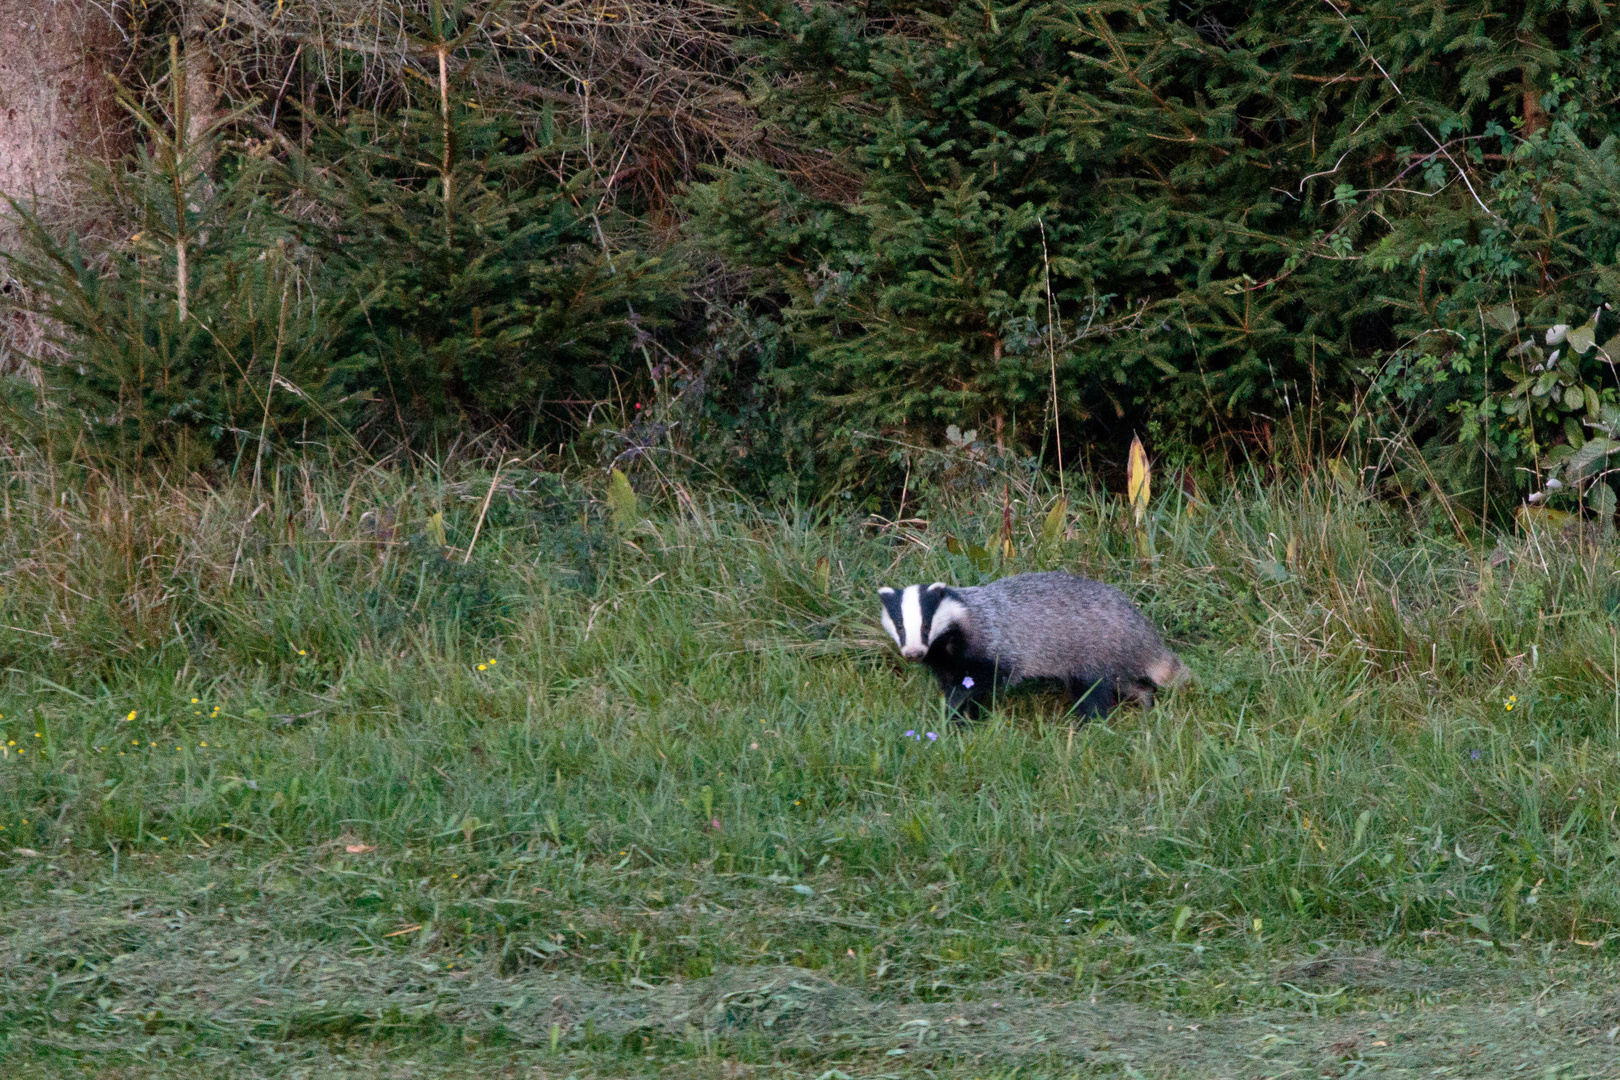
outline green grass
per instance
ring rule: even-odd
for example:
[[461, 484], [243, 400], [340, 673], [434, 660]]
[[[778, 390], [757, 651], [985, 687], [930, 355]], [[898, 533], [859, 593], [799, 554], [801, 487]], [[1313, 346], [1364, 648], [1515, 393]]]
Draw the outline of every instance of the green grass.
[[[1317, 1026], [1270, 1049], [1366, 1038], [1368, 1009], [1429, 1038], [1424, 1009], [1496, 1039], [1544, 986], [1548, 1008], [1489, 1060], [1515, 1065], [1536, 1046], [1613, 1054], [1615, 1018], [1579, 995], [1610, 987], [1620, 938], [1620, 698], [1613, 614], [1620, 592], [1613, 540], [1528, 534], [1471, 540], [1330, 478], [1239, 483], [1194, 514], [1173, 494], [1150, 514], [1152, 558], [1141, 558], [1116, 498], [1076, 496], [1065, 536], [1041, 539], [1050, 494], [1013, 483], [1014, 554], [982, 573], [943, 538], [988, 541], [1002, 523], [1002, 489], [935, 496], [927, 530], [881, 528], [854, 516], [757, 508], [715, 493], [667, 489], [652, 515], [620, 532], [582, 484], [544, 471], [503, 470], [470, 558], [465, 555], [492, 477], [470, 463], [409, 477], [382, 469], [339, 475], [313, 463], [275, 473], [268, 487], [108, 483], [14, 460], [5, 474], [0, 589], [0, 1051], [45, 1076], [87, 1067], [189, 1076], [231, 1066], [384, 1075], [516, 1067], [617, 1075], [661, 1068], [876, 1072], [1099, 1074], [1201, 1075], [1255, 1053], [1253, 1019]], [[1195, 685], [1076, 730], [1053, 697], [1019, 694], [972, 728], [952, 725], [926, 672], [902, 665], [876, 623], [876, 586], [1068, 567], [1124, 587], [1162, 627], [1196, 674]]]

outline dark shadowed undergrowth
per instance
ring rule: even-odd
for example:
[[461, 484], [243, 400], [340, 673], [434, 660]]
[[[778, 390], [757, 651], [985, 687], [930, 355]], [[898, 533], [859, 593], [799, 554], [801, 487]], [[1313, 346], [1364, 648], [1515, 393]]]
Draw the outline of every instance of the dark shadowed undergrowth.
[[[1046, 1000], [1222, 1020], [1256, 1010], [1324, 1017], [1370, 1005], [1391, 1010], [1475, 992], [1443, 967], [1512, 981], [1555, 961], [1606, 965], [1620, 939], [1616, 546], [1597, 534], [1489, 536], [1428, 529], [1333, 472], [1239, 483], [1205, 503], [1162, 495], [1148, 517], [1147, 554], [1112, 495], [1074, 492], [1062, 529], [1044, 529], [1054, 495], [1016, 482], [925, 506], [926, 527], [743, 503], [725, 494], [670, 487], [614, 520], [597, 481], [521, 465], [334, 473], [314, 460], [250, 483], [115, 483], [13, 458], [5, 468], [0, 570], [0, 1045], [46, 1071], [145, 1046], [239, 1052], [303, 1038], [362, 1038], [366, 1046], [496, 1037], [595, 1067], [648, 1054], [732, 1056], [814, 1076], [912, 1045], [910, 1069], [926, 1043], [804, 1037], [819, 1017], [842, 1032], [868, 1013], [788, 999], [828, 988], [903, 1010]], [[1157, 705], [1075, 729], [1054, 697], [1020, 694], [972, 728], [951, 724], [925, 671], [902, 666], [875, 621], [875, 586], [1067, 567], [1122, 586], [1163, 626], [1198, 678]], [[298, 955], [358, 966], [380, 982], [345, 1005], [297, 982]], [[810, 989], [750, 988], [724, 992], [725, 978], [792, 966]], [[446, 996], [492, 979], [507, 996], [444, 1018]], [[935, 1045], [935, 1067], [1001, 1054], [996, 1041]], [[627, 1010], [621, 999], [680, 1001], [711, 986], [704, 1008]], [[1053, 1069], [1119, 1067], [1089, 1042]], [[1571, 1025], [1612, 1040], [1613, 1008]], [[994, 563], [948, 550], [947, 534], [995, 551]], [[763, 1020], [798, 1009], [797, 1042]], [[1362, 964], [1379, 977], [1311, 980]]]

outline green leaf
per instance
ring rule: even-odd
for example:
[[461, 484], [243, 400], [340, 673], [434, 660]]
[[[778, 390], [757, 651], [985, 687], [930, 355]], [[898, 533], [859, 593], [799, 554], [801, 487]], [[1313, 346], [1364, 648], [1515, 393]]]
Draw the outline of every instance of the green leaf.
[[1609, 437], [1620, 437], [1620, 406], [1608, 405], [1600, 405], [1600, 418], [1599, 423]]
[[1612, 528], [1617, 507], [1617, 500], [1615, 491], [1607, 482], [1599, 481], [1588, 492], [1588, 504], [1603, 521], [1606, 530]]
[[1483, 318], [1488, 325], [1505, 332], [1512, 331], [1518, 325], [1519, 319], [1518, 313], [1510, 301], [1483, 311]]
[[1620, 441], [1609, 438], [1598, 437], [1590, 439], [1571, 454], [1563, 466], [1564, 480], [1571, 483], [1579, 481], [1606, 468], [1610, 457], [1620, 450]]
[[988, 550], [976, 543], [968, 543], [967, 548], [967, 554], [977, 569], [983, 572], [989, 571], [994, 563]]
[[966, 554], [966, 549], [960, 540], [953, 535], [947, 535], [945, 542], [947, 551], [952, 554], [961, 555]]
[[1068, 505], [1066, 497], [1060, 497], [1052, 506], [1045, 516], [1042, 529], [1042, 536], [1043, 542], [1049, 544], [1054, 542], [1062, 535], [1066, 521], [1066, 514]]
[[1588, 323], [1572, 329], [1568, 332], [1567, 341], [1570, 349], [1583, 355], [1594, 347], [1597, 322], [1595, 315]]
[[436, 546], [442, 548], [447, 545], [447, 537], [443, 519], [443, 511], [432, 514], [428, 519], [426, 525], [426, 533], [430, 541]]
[[639, 501], [626, 476], [621, 470], [614, 468], [611, 473], [607, 497], [613, 524], [617, 529], [626, 530], [633, 526], [640, 518]]

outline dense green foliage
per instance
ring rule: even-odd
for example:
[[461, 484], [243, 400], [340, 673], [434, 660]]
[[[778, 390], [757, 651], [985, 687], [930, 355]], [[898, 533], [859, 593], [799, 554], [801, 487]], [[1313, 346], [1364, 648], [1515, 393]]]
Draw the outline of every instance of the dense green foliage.
[[[1185, 440], [1219, 432], [1262, 443], [1271, 418], [1319, 400], [1363, 404], [1355, 419], [1381, 434], [1408, 434], [1465, 451], [1447, 486], [1521, 488], [1513, 472], [1556, 443], [1578, 441], [1587, 395], [1526, 394], [1519, 340], [1481, 322], [1481, 310], [1514, 300], [1534, 328], [1581, 322], [1620, 287], [1614, 275], [1615, 29], [1599, 7], [1585, 4], [1184, 4], [1111, 2], [868, 6], [767, 4], [757, 10], [778, 32], [749, 44], [772, 66], [764, 113], [859, 177], [859, 201], [822, 197], [779, 171], [741, 167], [693, 195], [694, 229], [734, 258], [760, 269], [800, 350], [773, 377], [808, 404], [833, 455], [858, 431], [909, 424], [915, 438], [936, 439], [944, 425], [1017, 421], [1030, 447], [1050, 428], [1053, 389], [1074, 446], [1126, 419]], [[1612, 401], [1617, 382], [1600, 352], [1570, 364], [1565, 381]]]
[[[134, 238], [85, 250], [77, 236], [60, 237], [15, 203], [31, 244], [24, 252], [0, 252], [0, 261], [23, 285], [22, 301], [47, 318], [55, 350], [33, 380], [13, 380], [13, 426], [96, 463], [231, 467], [312, 440], [342, 446], [348, 454], [374, 446], [439, 447], [497, 428], [512, 443], [549, 443], [579, 432], [578, 416], [615, 393], [650, 367], [655, 335], [680, 308], [680, 268], [625, 243], [623, 215], [591, 187], [592, 172], [577, 167], [594, 144], [543, 114], [529, 125], [502, 108], [482, 108], [465, 76], [485, 55], [463, 60], [456, 74], [361, 109], [340, 97], [282, 124], [301, 140], [227, 140], [234, 126], [251, 127], [253, 104], [193, 132], [187, 124], [177, 48], [148, 102], [132, 92], [121, 95], [146, 140], [140, 152], [100, 178], [112, 214], [138, 223]], [[435, 7], [406, 40], [416, 48], [470, 51], [465, 39], [476, 18]]]
[[75, 236], [59, 237], [19, 203], [11, 203], [30, 243], [24, 251], [0, 251], [0, 264], [24, 284], [54, 348], [39, 368], [40, 379], [9, 378], [9, 425], [59, 451], [91, 462], [196, 466], [257, 461], [257, 447], [267, 434], [295, 438], [323, 420], [321, 407], [297, 387], [317, 385], [326, 367], [323, 322], [309, 298], [305, 269], [290, 255], [292, 231], [276, 210], [266, 161], [253, 154], [234, 159], [216, 183], [200, 165], [218, 151], [222, 132], [217, 124], [194, 139], [175, 133], [127, 95], [125, 99], [150, 141], [126, 167], [97, 173], [106, 198], [132, 229], [127, 243], [88, 247]]
[[[117, 458], [242, 461], [244, 448], [315, 438], [428, 446], [491, 427], [519, 445], [588, 437], [587, 452], [624, 463], [692, 464], [759, 492], [858, 487], [893, 499], [952, 422], [1011, 457], [1115, 456], [1137, 430], [1161, 452], [1270, 450], [1277, 424], [1304, 408], [1327, 439], [1379, 440], [1381, 476], [1403, 491], [1457, 494], [1470, 515], [1503, 511], [1584, 447], [1619, 391], [1608, 345], [1620, 322], [1605, 306], [1617, 293], [1617, 30], [1595, 4], [1185, 4], [1162, 0], [893, 6], [742, 4], [722, 50], [711, 30], [671, 48], [668, 63], [703, 65], [720, 85], [751, 76], [754, 135], [717, 137], [717, 121], [636, 102], [621, 40], [587, 33], [560, 55], [503, 6], [430, 2], [355, 14], [398, 47], [312, 46], [294, 33], [216, 44], [284, 76], [232, 84], [244, 104], [199, 148], [180, 146], [161, 62], [135, 109], [148, 151], [123, 171], [119, 204], [142, 239], [72, 256], [74, 245], [37, 233], [44, 255], [14, 262], [72, 362], [45, 365], [46, 399], [14, 414], [89, 425], [62, 443], [98, 445]], [[1607, 506], [1609, 435], [1550, 504]], [[189, 246], [190, 323], [176, 316], [179, 247]], [[702, 154], [671, 173], [681, 122]], [[299, 107], [280, 107], [297, 72]]]
[[[446, 442], [467, 431], [502, 425], [519, 442], [545, 441], [557, 431], [547, 420], [546, 399], [603, 400], [614, 396], [611, 372], [648, 366], [634, 349], [659, 326], [675, 295], [674, 283], [655, 258], [604, 247], [597, 222], [578, 205], [592, 196], [581, 183], [561, 184], [545, 170], [568, 150], [545, 137], [532, 147], [511, 123], [457, 109], [446, 129], [439, 116], [410, 110], [380, 134], [370, 114], [351, 119], [340, 147], [318, 146], [304, 168], [316, 191], [340, 211], [335, 226], [308, 230], [329, 274], [342, 283], [328, 316], [335, 328], [331, 393], [387, 405], [359, 412], [356, 426], [402, 424], [406, 443]], [[316, 161], [338, 161], [337, 177], [323, 185]], [[419, 164], [446, 160], [445, 131], [451, 139], [449, 174]]]

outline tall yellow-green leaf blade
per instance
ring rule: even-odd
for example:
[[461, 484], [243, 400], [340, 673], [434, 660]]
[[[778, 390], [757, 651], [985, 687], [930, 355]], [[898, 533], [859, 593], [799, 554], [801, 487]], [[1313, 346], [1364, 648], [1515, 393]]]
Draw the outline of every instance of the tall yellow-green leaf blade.
[[1127, 480], [1128, 495], [1135, 527], [1135, 538], [1139, 557], [1147, 559], [1152, 557], [1151, 543], [1144, 527], [1146, 511], [1151, 495], [1150, 469], [1145, 450], [1137, 437], [1133, 437], [1129, 454]]
[[1060, 497], [1052, 506], [1045, 516], [1042, 528], [1042, 542], [1050, 545], [1062, 536], [1064, 530], [1068, 505], [1066, 497]]
[[607, 496], [611, 517], [615, 527], [624, 530], [633, 526], [640, 517], [639, 501], [625, 474], [620, 469], [612, 469]]
[[426, 525], [426, 532], [429, 539], [436, 547], [442, 548], [447, 545], [447, 537], [443, 519], [443, 511], [432, 514], [428, 519]]
[[1138, 437], [1134, 437], [1129, 451], [1128, 472], [1128, 496], [1135, 524], [1140, 527], [1144, 521], [1146, 509], [1151, 496], [1150, 468], [1145, 451]]

